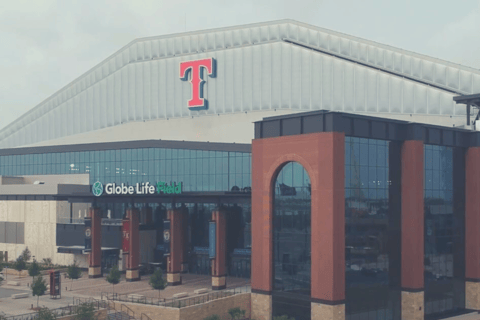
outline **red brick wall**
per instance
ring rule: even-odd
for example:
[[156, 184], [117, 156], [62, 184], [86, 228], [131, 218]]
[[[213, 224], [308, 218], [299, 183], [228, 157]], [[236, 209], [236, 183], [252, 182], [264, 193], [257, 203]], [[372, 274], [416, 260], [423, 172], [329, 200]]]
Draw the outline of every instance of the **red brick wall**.
[[100, 209], [91, 207], [89, 210], [89, 215], [92, 219], [91, 224], [92, 224], [91, 229], [91, 242], [92, 250], [89, 256], [89, 267], [101, 267], [101, 229], [102, 229], [101, 225], [102, 213]]
[[277, 175], [285, 163], [294, 161], [300, 163], [309, 174], [312, 186], [312, 240], [312, 298], [335, 301], [344, 299], [345, 269], [344, 176], [344, 144], [345, 138], [343, 133], [316, 133], [310, 134], [253, 140], [252, 147], [252, 289], [270, 292], [272, 288], [273, 269], [272, 213], [273, 185]]
[[217, 276], [225, 276], [227, 272], [226, 271], [226, 219], [225, 215], [226, 213], [223, 209], [219, 209], [212, 212], [212, 220], [216, 222], [216, 257], [214, 260], [213, 269], [212, 275]]
[[172, 273], [180, 273], [181, 269], [182, 247], [181, 248], [182, 242], [181, 238], [182, 236], [182, 216], [178, 209], [170, 209], [167, 213], [167, 217], [170, 221], [170, 255], [168, 258], [168, 263], [167, 272]]
[[126, 269], [133, 270], [137, 269], [139, 267], [140, 251], [139, 228], [140, 211], [136, 208], [127, 208], [127, 217], [130, 221], [129, 230], [129, 250], [130, 250], [128, 255]]
[[402, 235], [401, 240], [402, 274], [401, 276], [402, 288], [415, 289], [422, 289], [424, 286], [424, 188], [424, 146], [422, 141], [405, 141], [402, 146], [401, 155], [401, 192], [402, 196], [401, 205], [401, 229]]
[[465, 242], [466, 272], [465, 277], [468, 279], [480, 279], [480, 232], [480, 174], [480, 147], [475, 147], [473, 148], [469, 148], [466, 154], [465, 172], [466, 172], [466, 184], [465, 223]]

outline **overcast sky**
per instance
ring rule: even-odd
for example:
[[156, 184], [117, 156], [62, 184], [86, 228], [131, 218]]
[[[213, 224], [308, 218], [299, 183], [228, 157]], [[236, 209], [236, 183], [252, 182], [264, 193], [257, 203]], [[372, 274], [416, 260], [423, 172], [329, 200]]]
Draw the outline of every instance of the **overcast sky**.
[[136, 38], [289, 18], [341, 32], [480, 69], [480, 0], [449, 1], [445, 0], [286, 0], [250, 0], [232, 1], [210, 0], [170, 0], [138, 1], [104, 0], [60, 1], [48, 0], [12, 1], [0, 0], [0, 129], [4, 127], [131, 41]]

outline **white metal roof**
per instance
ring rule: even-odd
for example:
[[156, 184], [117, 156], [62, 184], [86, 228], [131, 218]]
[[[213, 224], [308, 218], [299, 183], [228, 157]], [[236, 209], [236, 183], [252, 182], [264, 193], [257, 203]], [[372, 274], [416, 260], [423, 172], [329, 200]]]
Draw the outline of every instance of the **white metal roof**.
[[[89, 132], [134, 121], [174, 118], [279, 109], [289, 109], [293, 111], [326, 109], [350, 112], [434, 115], [465, 115], [464, 107], [454, 105], [452, 96], [480, 92], [480, 71], [475, 69], [291, 20], [271, 22], [138, 39], [133, 41], [78, 78], [0, 131], [0, 148], [21, 146]], [[190, 97], [190, 84], [178, 78], [178, 64], [183, 61], [208, 57], [217, 58], [217, 77], [206, 81], [204, 94], [209, 102], [209, 109], [204, 111], [190, 111], [185, 104]]]

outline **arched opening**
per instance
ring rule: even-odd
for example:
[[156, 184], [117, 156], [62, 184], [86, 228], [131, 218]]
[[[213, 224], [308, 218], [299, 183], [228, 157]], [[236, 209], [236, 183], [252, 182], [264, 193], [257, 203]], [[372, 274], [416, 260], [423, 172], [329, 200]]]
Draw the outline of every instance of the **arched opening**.
[[273, 296], [273, 316], [287, 315], [297, 320], [311, 319], [311, 305], [310, 301], [311, 289], [311, 183], [309, 175], [303, 166], [296, 162], [289, 162], [282, 167], [274, 181], [273, 204]]

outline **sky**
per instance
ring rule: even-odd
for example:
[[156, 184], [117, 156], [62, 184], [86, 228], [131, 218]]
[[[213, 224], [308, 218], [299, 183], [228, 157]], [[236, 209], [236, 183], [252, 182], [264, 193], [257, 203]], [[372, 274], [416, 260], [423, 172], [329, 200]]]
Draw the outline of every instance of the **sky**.
[[57, 1], [53, 0], [18, 0], [14, 1], [0, 0], [0, 130], [136, 38], [269, 21], [288, 18], [415, 52], [480, 69], [480, 0], [461, 0], [457, 1], [435, 0], [254, 0], [229, 1], [213, 0], [192, 1], [188, 0], [138, 0], [134, 1], [108, 0]]

